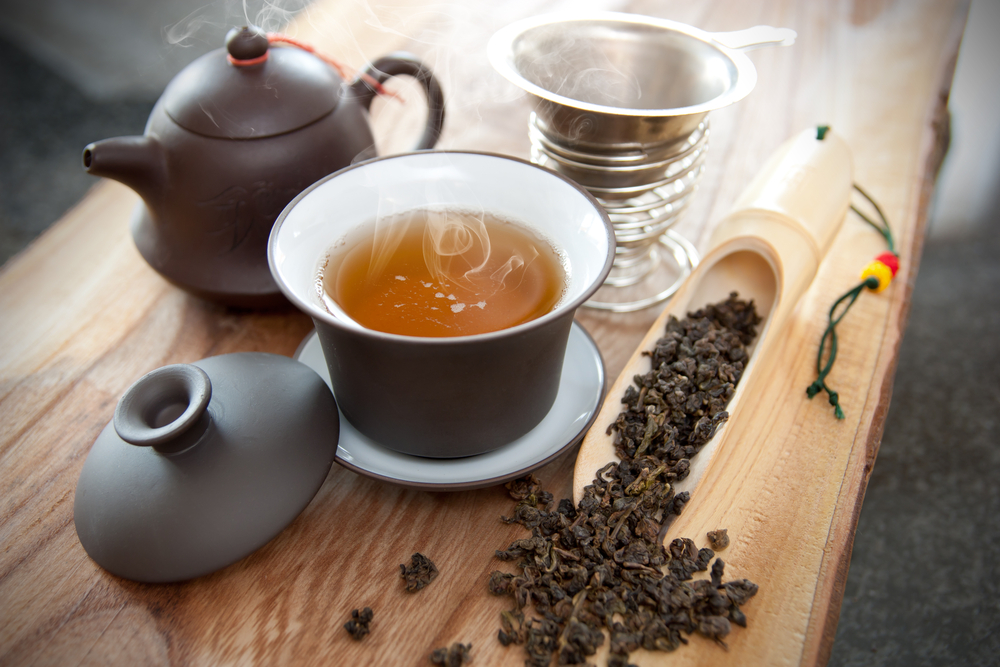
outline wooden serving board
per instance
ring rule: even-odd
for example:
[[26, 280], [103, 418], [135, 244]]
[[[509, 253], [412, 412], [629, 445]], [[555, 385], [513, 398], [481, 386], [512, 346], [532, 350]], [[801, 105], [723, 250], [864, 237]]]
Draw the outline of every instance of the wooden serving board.
[[[509, 603], [485, 592], [494, 553], [524, 532], [498, 520], [513, 507], [502, 486], [455, 494], [414, 491], [364, 478], [336, 466], [309, 507], [289, 528], [252, 556], [207, 577], [175, 585], [141, 585], [111, 576], [86, 557], [73, 528], [73, 494], [83, 461], [122, 393], [134, 379], [159, 366], [235, 351], [266, 351], [290, 356], [312, 325], [294, 310], [250, 314], [209, 305], [170, 287], [143, 262], [130, 240], [126, 223], [137, 198], [122, 186], [103, 182], [46, 234], [0, 270], [0, 665], [133, 664], [427, 664], [431, 650], [455, 641], [472, 642], [475, 665], [522, 664], [522, 651], [498, 644], [499, 614]], [[823, 664], [829, 656], [864, 489], [877, 452], [924, 233], [928, 202], [946, 138], [945, 104], [968, 4], [942, 0], [876, 1], [597, 0], [586, 7], [646, 13], [721, 32], [763, 23], [797, 30], [795, 47], [751, 52], [760, 78], [750, 97], [712, 115], [712, 143], [701, 190], [678, 230], [703, 250], [711, 230], [769, 154], [786, 138], [806, 127], [828, 122], [847, 141], [855, 158], [855, 178], [881, 202], [894, 226], [902, 259], [900, 274], [889, 292], [861, 297], [840, 329], [840, 356], [829, 383], [840, 390], [847, 419], [837, 423], [822, 399], [809, 402], [804, 395], [828, 307], [882, 248], [882, 240], [861, 221], [847, 219], [789, 324], [753, 417], [730, 425], [743, 438], [761, 440], [764, 455], [753, 460], [722, 460], [702, 480], [714, 489], [697, 515], [730, 530], [727, 577], [748, 577], [762, 589], [745, 608], [750, 627], [730, 634], [728, 651], [697, 638], [673, 655], [633, 655], [638, 664]], [[527, 101], [489, 69], [483, 46], [495, 28], [540, 11], [579, 7], [579, 2], [431, 3], [426, 0], [318, 0], [288, 31], [356, 65], [400, 47], [415, 52], [441, 76], [449, 106], [441, 147], [486, 150], [527, 157]], [[659, 312], [653, 310], [627, 315], [580, 312], [579, 321], [592, 333], [604, 356], [609, 378], [616, 377]], [[375, 109], [383, 150], [407, 148], [405, 129], [422, 124], [391, 100]], [[433, 558], [442, 573], [427, 589], [406, 595], [397, 568], [416, 550]], [[556, 498], [570, 496], [574, 453], [568, 453], [536, 473]], [[341, 628], [353, 607], [375, 609], [371, 636], [355, 644]], [[705, 521], [680, 517], [675, 530], [704, 544]]]

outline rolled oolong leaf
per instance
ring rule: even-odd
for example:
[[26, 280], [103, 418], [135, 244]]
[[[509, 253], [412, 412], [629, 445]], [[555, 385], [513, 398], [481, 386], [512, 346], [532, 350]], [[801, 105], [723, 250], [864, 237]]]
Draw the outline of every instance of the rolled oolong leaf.
[[406, 581], [406, 591], [411, 593], [416, 592], [424, 588], [438, 576], [439, 572], [435, 565], [430, 559], [416, 551], [411, 557], [411, 561], [409, 566], [400, 563], [401, 577]]
[[547, 505], [551, 502], [553, 498], [552, 494], [542, 490], [540, 482], [533, 474], [530, 473], [526, 476], [510, 481], [505, 484], [509, 494], [514, 500], [521, 501], [531, 506], [535, 506], [540, 504]]
[[430, 657], [431, 664], [447, 667], [459, 667], [471, 663], [471, 644], [462, 644], [457, 642], [446, 648], [442, 647], [434, 650]]
[[707, 532], [710, 547], [717, 552], [722, 550], [728, 547], [730, 542], [727, 529], [720, 529]]
[[373, 618], [373, 610], [369, 607], [365, 607], [361, 610], [355, 609], [351, 611], [351, 619], [343, 626], [353, 639], [359, 641], [369, 634], [370, 630], [370, 624]]

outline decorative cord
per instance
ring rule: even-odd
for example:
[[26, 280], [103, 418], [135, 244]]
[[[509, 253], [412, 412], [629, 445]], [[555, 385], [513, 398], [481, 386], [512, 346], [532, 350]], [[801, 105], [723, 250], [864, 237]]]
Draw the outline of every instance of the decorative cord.
[[[838, 347], [836, 327], [865, 288], [877, 293], [886, 289], [899, 270], [899, 257], [895, 250], [894, 239], [885, 214], [871, 196], [855, 183], [853, 188], [870, 202], [879, 217], [879, 223], [873, 220], [851, 203], [850, 209], [880, 233], [886, 241], [890, 251], [879, 255], [862, 270], [860, 283], [849, 290], [836, 300], [829, 312], [827, 326], [822, 336], [816, 360], [817, 378], [805, 391], [810, 400], [822, 390], [828, 394], [829, 403], [834, 407], [835, 418], [843, 420], [845, 415], [839, 403], [839, 395], [826, 384], [826, 379], [831, 370], [836, 359]], [[822, 140], [829, 128], [825, 125], [817, 129], [817, 139]], [[836, 314], [838, 307], [846, 302], [839, 315]], [[828, 351], [826, 363], [823, 362], [824, 354]]]
[[[294, 46], [310, 53], [321, 59], [335, 69], [342, 79], [349, 82], [356, 74], [364, 81], [379, 95], [395, 98], [404, 103], [403, 98], [396, 93], [389, 91], [378, 81], [370, 75], [364, 72], [358, 73], [334, 58], [317, 51], [314, 47], [307, 43], [281, 33], [267, 33], [268, 44], [284, 43]], [[250, 66], [265, 62], [268, 58], [270, 52], [266, 52], [257, 58], [238, 60], [229, 54], [227, 57], [230, 63], [236, 66]]]

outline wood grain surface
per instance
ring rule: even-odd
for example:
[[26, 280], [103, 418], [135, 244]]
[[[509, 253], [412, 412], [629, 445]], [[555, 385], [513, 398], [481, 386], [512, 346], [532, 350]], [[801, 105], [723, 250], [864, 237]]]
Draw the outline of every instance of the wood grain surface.
[[[0, 270], [0, 665], [427, 664], [431, 650], [455, 641], [472, 642], [475, 664], [522, 664], [521, 649], [498, 644], [499, 614], [509, 602], [486, 593], [486, 577], [498, 565], [492, 553], [525, 533], [498, 520], [513, 507], [502, 486], [455, 494], [414, 491], [371, 480], [335, 466], [316, 498], [292, 525], [259, 551], [220, 572], [178, 585], [142, 585], [110, 576], [86, 556], [73, 528], [73, 494], [83, 461], [122, 393], [137, 377], [157, 367], [233, 351], [266, 351], [290, 356], [312, 325], [297, 311], [243, 312], [206, 304], [165, 283], [142, 260], [129, 238], [127, 219], [138, 198], [123, 186], [103, 182], [44, 236]], [[637, 664], [825, 664], [832, 644], [857, 518], [881, 435], [923, 239], [929, 197], [942, 153], [942, 118], [967, 9], [966, 3], [937, 0], [877, 1], [609, 0], [586, 3], [587, 7], [646, 13], [722, 32], [764, 23], [798, 30], [795, 47], [752, 51], [759, 79], [750, 97], [712, 115], [712, 145], [698, 198], [676, 229], [703, 249], [709, 233], [765, 159], [783, 140], [807, 126], [831, 123], [853, 149], [856, 179], [882, 203], [895, 230], [903, 262], [895, 284], [882, 295], [863, 294], [840, 329], [840, 357], [828, 382], [840, 391], [847, 419], [837, 423], [822, 399], [807, 401], [803, 391], [812, 379], [815, 350], [832, 300], [855, 282], [860, 268], [883, 249], [881, 238], [857, 219], [847, 219], [786, 331], [787, 342], [769, 362], [771, 380], [753, 420], [730, 424], [745, 438], [767, 438], [766, 455], [754, 460], [722, 457], [701, 482], [710, 485], [673, 528], [704, 545], [704, 528], [727, 526], [734, 541], [726, 554], [727, 577], [749, 577], [762, 589], [745, 608], [750, 627], [732, 632], [728, 651], [698, 638], [673, 654], [635, 654]], [[486, 150], [527, 157], [527, 101], [488, 67], [484, 46], [492, 31], [520, 17], [580, 3], [392, 0], [375, 5], [353, 0], [318, 0], [287, 31], [355, 65], [401, 47], [422, 57], [443, 80], [449, 110], [440, 147]], [[627, 315], [581, 312], [579, 318], [602, 350], [609, 378], [615, 378], [659, 312], [652, 310]], [[412, 140], [405, 132], [422, 124], [410, 91], [404, 103], [379, 101], [374, 118], [382, 151], [404, 149]], [[433, 558], [442, 573], [427, 589], [405, 594], [398, 568], [416, 550]], [[571, 451], [536, 473], [556, 498], [570, 496], [574, 457]], [[354, 607], [375, 609], [371, 635], [353, 642], [341, 627]]]

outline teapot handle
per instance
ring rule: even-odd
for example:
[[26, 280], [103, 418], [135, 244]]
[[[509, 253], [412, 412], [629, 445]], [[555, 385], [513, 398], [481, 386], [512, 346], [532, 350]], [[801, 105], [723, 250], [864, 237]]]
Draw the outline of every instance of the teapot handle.
[[[414, 55], [404, 52], [395, 52], [382, 57], [367, 66], [362, 73], [375, 79], [381, 84], [392, 76], [407, 75], [413, 76], [423, 88], [426, 94], [428, 106], [428, 115], [424, 131], [413, 151], [433, 148], [441, 134], [445, 114], [443, 93], [441, 87], [429, 68], [419, 61]], [[363, 77], [360, 76], [349, 86], [355, 98], [367, 111], [376, 93]]]

